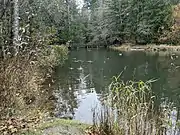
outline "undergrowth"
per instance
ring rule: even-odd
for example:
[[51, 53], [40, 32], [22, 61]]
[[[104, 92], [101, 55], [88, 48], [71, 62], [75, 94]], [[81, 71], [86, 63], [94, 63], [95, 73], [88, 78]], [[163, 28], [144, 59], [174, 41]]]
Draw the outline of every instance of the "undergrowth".
[[[28, 123], [33, 123], [32, 125], [39, 122], [43, 117], [48, 115], [49, 110], [53, 109], [54, 105], [48, 99], [53, 96], [52, 91], [50, 87], [53, 82], [52, 77], [53, 67], [63, 64], [67, 56], [68, 51], [66, 47], [62, 46], [54, 46], [43, 50], [39, 52], [28, 53], [26, 54], [0, 60], [0, 134], [10, 134], [15, 133], [19, 130], [23, 128], [28, 128]], [[42, 86], [48, 82], [46, 87]]]

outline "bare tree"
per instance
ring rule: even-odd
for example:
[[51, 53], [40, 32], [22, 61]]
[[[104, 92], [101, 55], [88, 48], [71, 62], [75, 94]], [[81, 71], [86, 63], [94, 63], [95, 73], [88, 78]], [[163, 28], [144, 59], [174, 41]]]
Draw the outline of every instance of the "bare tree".
[[14, 17], [13, 24], [13, 37], [14, 35], [13, 39], [14, 53], [16, 56], [18, 54], [19, 46], [19, 1], [18, 0], [14, 0], [13, 3], [13, 12], [14, 10], [13, 19]]

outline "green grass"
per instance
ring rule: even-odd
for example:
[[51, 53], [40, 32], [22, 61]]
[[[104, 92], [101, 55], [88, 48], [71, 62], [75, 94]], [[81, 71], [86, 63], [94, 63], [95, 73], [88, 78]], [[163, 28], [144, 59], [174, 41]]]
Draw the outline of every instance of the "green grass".
[[57, 119], [53, 119], [55, 120], [52, 120], [48, 122], [43, 123], [38, 126], [40, 130], [41, 129], [42, 130], [48, 128], [56, 126], [71, 126], [76, 127], [80, 129], [84, 129], [88, 127], [88, 125], [87, 124], [83, 124], [78, 121], [72, 120]]
[[81, 131], [83, 131], [91, 125], [85, 124], [83, 124], [78, 121], [72, 120], [56, 119], [51, 119], [53, 120], [42, 122], [44, 123], [41, 123], [35, 128], [30, 129], [27, 131], [21, 133], [18, 135], [42, 135], [42, 132], [43, 130], [55, 127], [64, 127], [68, 126], [69, 127], [73, 127], [79, 129]]

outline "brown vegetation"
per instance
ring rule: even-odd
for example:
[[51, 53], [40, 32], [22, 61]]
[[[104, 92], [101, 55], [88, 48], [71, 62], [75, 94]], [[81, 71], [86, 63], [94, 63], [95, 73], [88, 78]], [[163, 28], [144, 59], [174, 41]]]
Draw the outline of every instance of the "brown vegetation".
[[154, 52], [167, 52], [165, 51], [172, 52], [176, 52], [180, 51], [180, 46], [174, 46], [162, 44], [162, 45], [149, 44], [147, 45], [136, 45], [128, 44], [124, 44], [120, 46], [115, 46], [109, 47], [114, 50], [125, 51], [139, 51]]
[[48, 115], [50, 111], [54, 108], [54, 103], [48, 99], [53, 96], [51, 86], [53, 82], [52, 78], [53, 68], [65, 59], [67, 55], [67, 49], [64, 47], [58, 47], [56, 46], [48, 50], [44, 50], [36, 56], [30, 57], [28, 55], [22, 56], [18, 56], [6, 59], [0, 61], [0, 120], [0, 133], [6, 134], [10, 134], [16, 132], [20, 129], [21, 125], [25, 125], [21, 128], [27, 127], [26, 123], [35, 123], [42, 119], [44, 115]]
[[172, 28], [171, 26], [170, 30], [166, 31], [168, 30], [164, 31], [164, 32], [162, 36], [160, 37], [159, 42], [162, 43], [177, 45], [180, 44], [180, 4], [176, 5], [172, 7], [173, 8], [173, 12], [172, 17], [174, 22], [173, 23]]

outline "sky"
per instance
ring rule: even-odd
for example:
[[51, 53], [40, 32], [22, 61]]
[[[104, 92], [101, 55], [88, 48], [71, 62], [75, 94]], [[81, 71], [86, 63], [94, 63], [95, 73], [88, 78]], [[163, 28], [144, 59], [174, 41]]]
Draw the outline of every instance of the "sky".
[[81, 9], [83, 6], [83, 0], [76, 0], [77, 3], [79, 8]]

